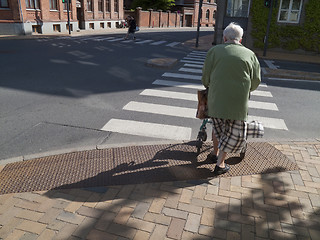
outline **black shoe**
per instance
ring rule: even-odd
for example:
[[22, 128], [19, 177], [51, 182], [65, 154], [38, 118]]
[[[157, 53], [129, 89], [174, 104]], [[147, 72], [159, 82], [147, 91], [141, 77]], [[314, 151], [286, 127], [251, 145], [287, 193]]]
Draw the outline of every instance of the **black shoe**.
[[230, 170], [230, 166], [226, 164], [225, 163], [225, 167], [223, 168], [220, 167], [216, 165], [214, 170], [214, 174], [216, 175], [220, 175], [225, 173], [229, 171]]
[[218, 157], [215, 155], [211, 153], [209, 155], [208, 153], [207, 160], [208, 161], [210, 161], [212, 163], [217, 163], [217, 161]]

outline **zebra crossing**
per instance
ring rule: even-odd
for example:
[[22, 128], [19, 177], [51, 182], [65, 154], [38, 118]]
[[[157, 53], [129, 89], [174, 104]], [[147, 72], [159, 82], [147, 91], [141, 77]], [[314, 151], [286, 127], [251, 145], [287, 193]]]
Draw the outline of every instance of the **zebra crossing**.
[[[129, 39], [125, 39], [122, 35], [122, 37], [110, 36], [109, 37], [105, 36], [89, 36], [91, 37], [85, 36], [73, 37], [67, 36], [63, 36], [65, 37], [60, 37], [54, 38], [55, 42], [50, 44], [52, 45], [50, 46], [62, 48], [63, 47], [69, 47], [72, 45], [61, 42], [57, 42], [57, 41], [70, 40], [77, 44], [86, 43], [90, 41], [97, 42], [111, 42], [128, 43], [132, 43], [136, 45], [143, 45], [158, 46], [163, 45], [167, 47], [175, 47], [181, 44], [183, 42], [171, 42], [163, 40], [158, 41], [158, 40], [145, 39], [141, 39], [137, 38], [136, 40]], [[39, 42], [48, 42], [53, 40], [54, 39], [45, 38], [44, 38], [36, 40]], [[198, 56], [196, 55], [190, 55], [193, 56]]]
[[[177, 118], [177, 122], [181, 119], [187, 119], [194, 120], [194, 123], [200, 126], [201, 122], [195, 118], [196, 113], [197, 97], [196, 90], [204, 89], [201, 80], [202, 68], [206, 54], [204, 51], [193, 51], [180, 61], [184, 65], [176, 72], [166, 72], [162, 74], [161, 79], [154, 80], [152, 84], [160, 88], [142, 90], [139, 95], [151, 98], [160, 103], [153, 103], [141, 101], [131, 101], [123, 107], [123, 111], [135, 113], [152, 114], [152, 116], [165, 116]], [[199, 128], [194, 129], [190, 126], [181, 126], [170, 124], [161, 124], [154, 122], [147, 122], [132, 119], [128, 120], [124, 119], [110, 119], [100, 130], [140, 136], [176, 140], [190, 140], [196, 136]], [[250, 95], [259, 97], [259, 100], [263, 99], [263, 101], [249, 100], [249, 113], [251, 109], [265, 110], [263, 112], [264, 116], [249, 115], [247, 120], [256, 120], [261, 121], [266, 129], [268, 128], [278, 130], [288, 130], [285, 122], [283, 119], [268, 117], [268, 111], [278, 112], [279, 110], [276, 104], [271, 101], [273, 97], [266, 84], [263, 83]], [[185, 101], [189, 107], [175, 106], [173, 101], [170, 105], [164, 104], [158, 99]], [[165, 86], [165, 90], [160, 89]]]

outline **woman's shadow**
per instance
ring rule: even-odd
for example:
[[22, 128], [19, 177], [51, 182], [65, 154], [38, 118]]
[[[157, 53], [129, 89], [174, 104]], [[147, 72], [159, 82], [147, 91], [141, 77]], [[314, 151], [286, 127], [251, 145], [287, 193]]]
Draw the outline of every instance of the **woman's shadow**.
[[210, 167], [209, 162], [203, 157], [199, 160], [198, 154], [193, 149], [193, 142], [186, 143], [171, 145], [155, 153], [155, 155], [150, 159], [144, 159], [144, 157], [136, 157], [131, 159], [131, 161], [119, 163], [113, 168], [109, 170], [101, 172], [94, 176], [72, 183], [62, 185], [55, 188], [53, 190], [61, 189], [82, 188], [98, 187], [116, 185], [135, 184], [159, 182], [176, 181], [202, 179], [206, 179], [214, 176], [212, 167]]

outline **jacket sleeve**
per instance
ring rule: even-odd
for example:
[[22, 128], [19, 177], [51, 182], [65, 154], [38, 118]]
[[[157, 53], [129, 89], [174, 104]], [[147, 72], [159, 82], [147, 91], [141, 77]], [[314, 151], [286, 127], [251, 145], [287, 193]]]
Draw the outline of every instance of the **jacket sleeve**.
[[209, 87], [211, 71], [212, 71], [212, 64], [213, 52], [212, 50], [208, 52], [206, 57], [202, 71], [202, 80], [201, 78], [202, 83], [206, 88]]
[[259, 62], [256, 56], [254, 54], [253, 60], [252, 71], [251, 82], [251, 86], [250, 91], [254, 91], [258, 87], [261, 82], [261, 71]]

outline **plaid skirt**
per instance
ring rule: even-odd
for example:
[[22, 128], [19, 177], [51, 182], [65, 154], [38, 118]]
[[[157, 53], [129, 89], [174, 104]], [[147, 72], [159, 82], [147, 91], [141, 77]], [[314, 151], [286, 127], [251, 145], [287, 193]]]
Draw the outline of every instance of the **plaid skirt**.
[[215, 135], [219, 142], [218, 148], [222, 151], [229, 153], [240, 153], [246, 146], [246, 142], [248, 137], [258, 138], [263, 137], [264, 131], [263, 125], [257, 121], [253, 121], [249, 122], [237, 120], [232, 120], [216, 118], [212, 118], [213, 122], [213, 131]]

